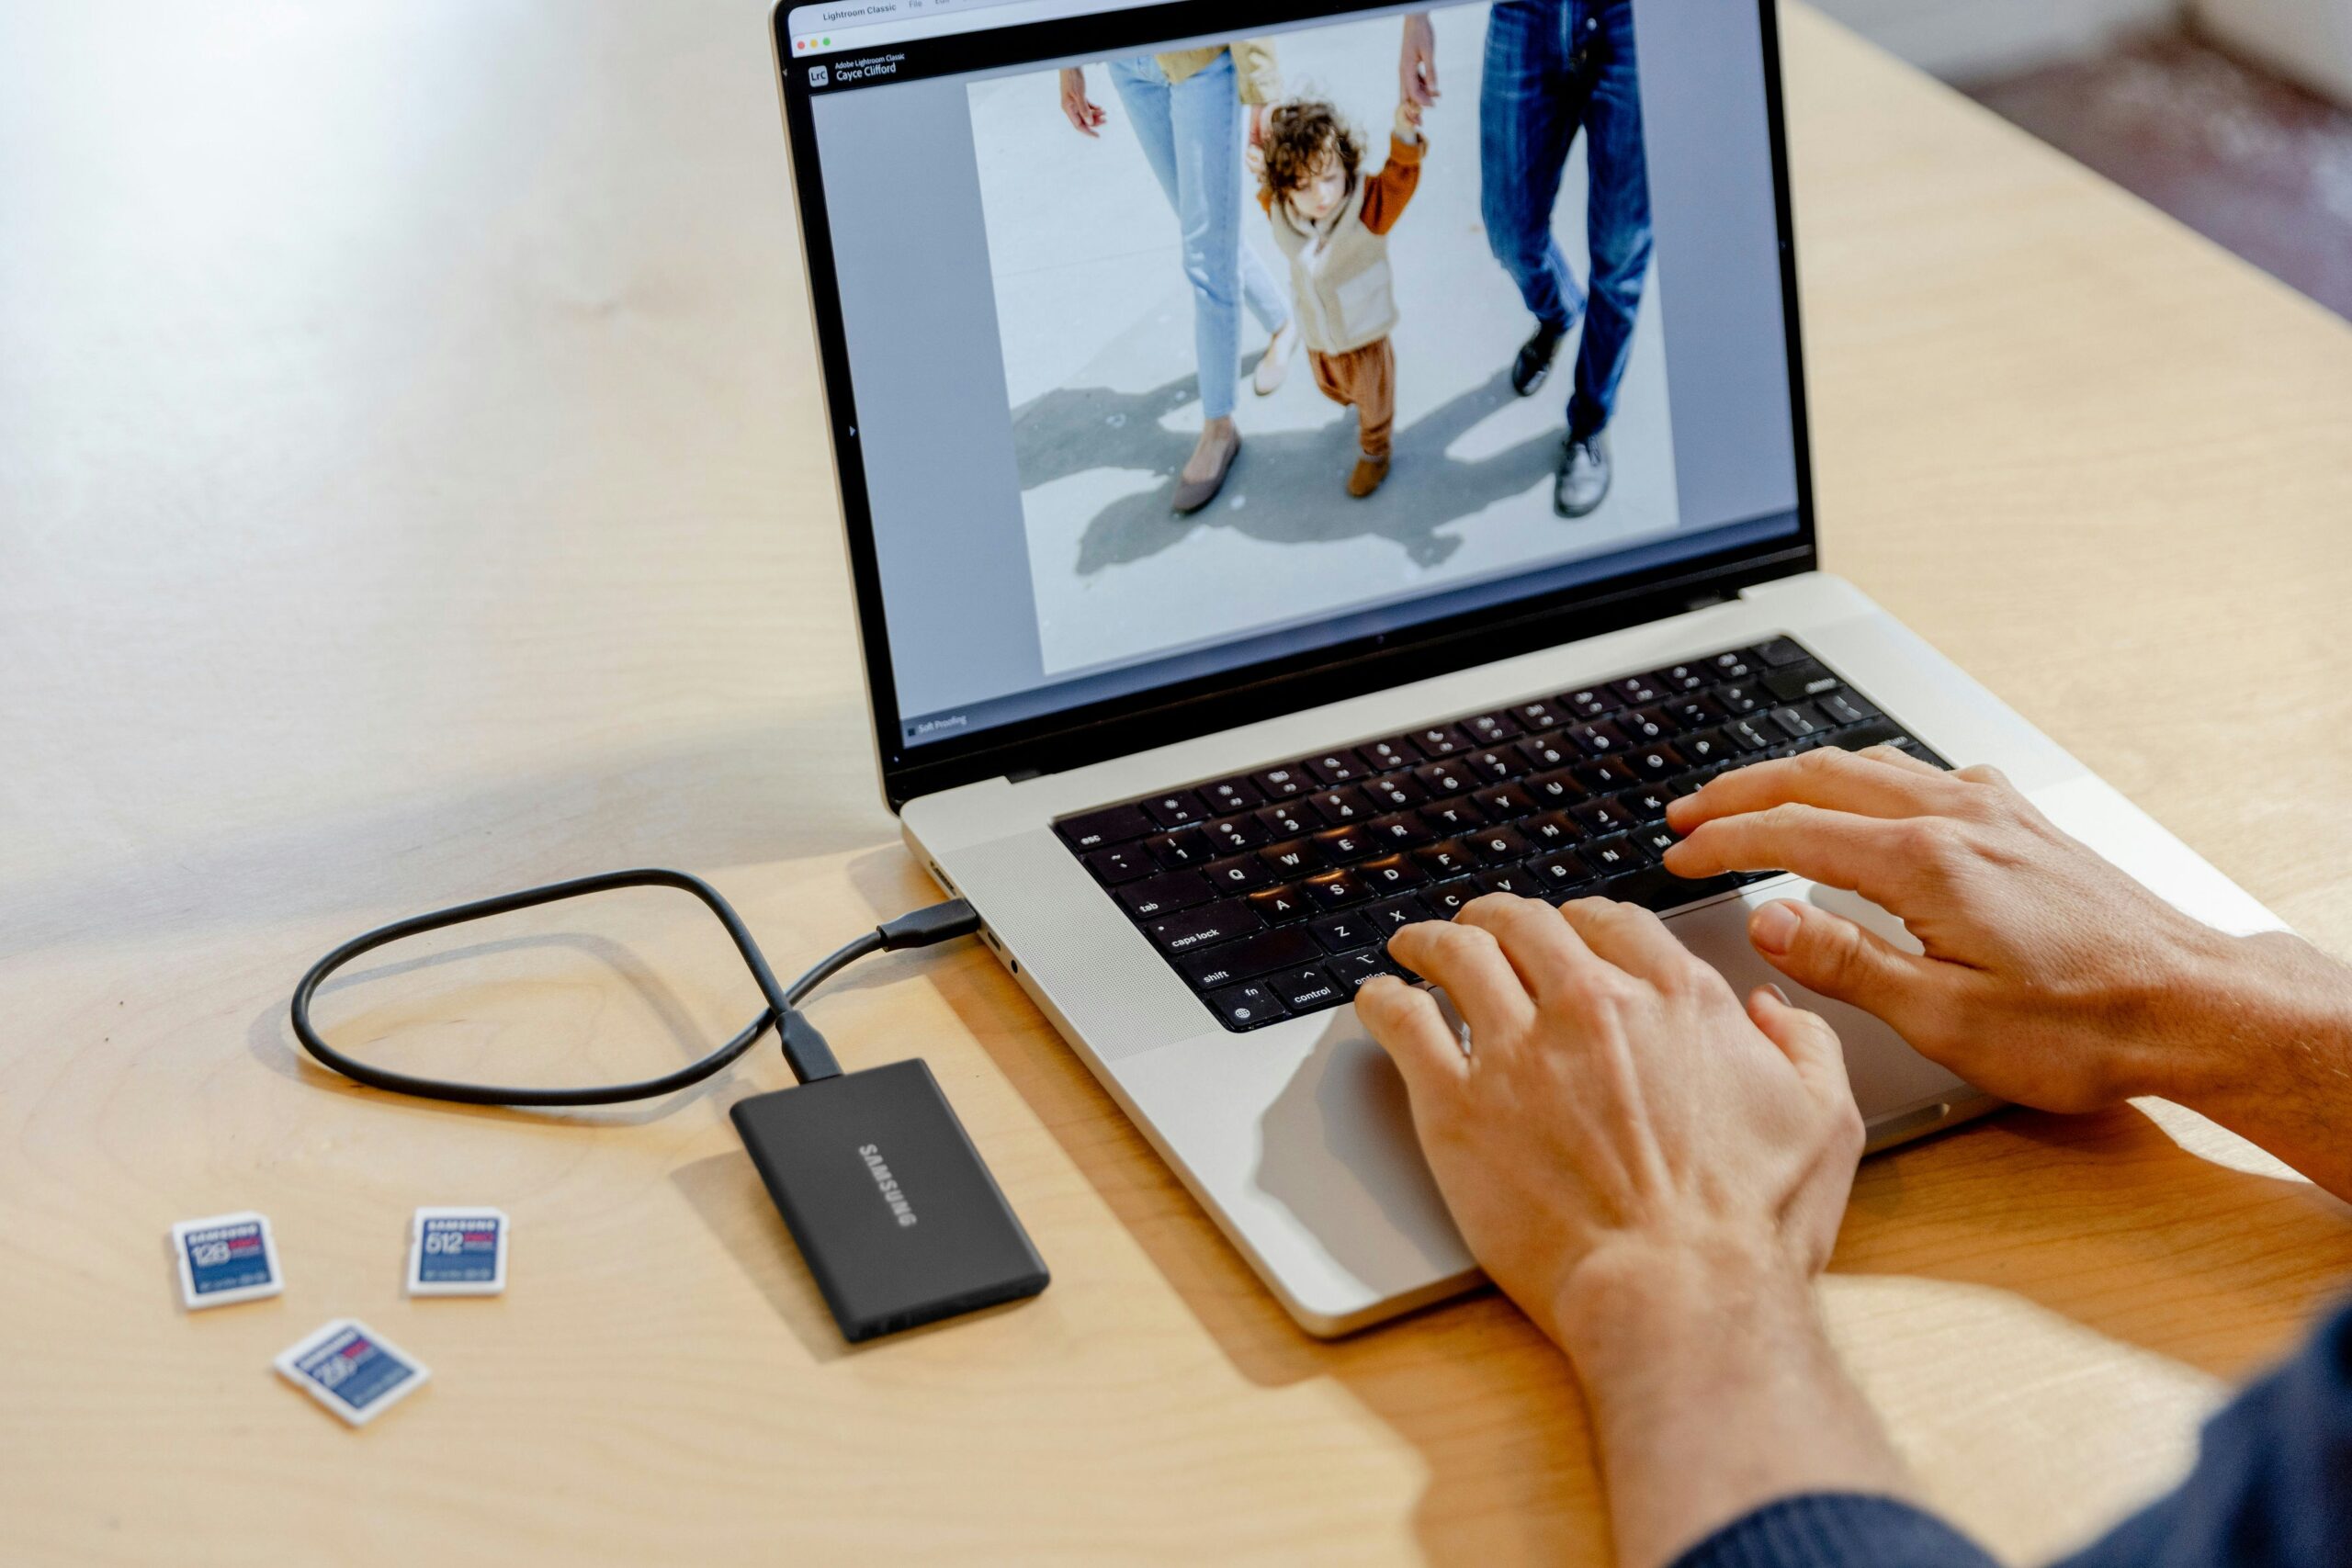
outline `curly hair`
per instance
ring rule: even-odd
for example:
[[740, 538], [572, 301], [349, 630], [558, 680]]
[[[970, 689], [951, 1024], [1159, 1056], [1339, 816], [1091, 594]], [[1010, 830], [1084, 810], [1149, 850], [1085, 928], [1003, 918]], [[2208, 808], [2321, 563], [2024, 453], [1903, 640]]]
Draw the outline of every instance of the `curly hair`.
[[1262, 141], [1264, 184], [1271, 193], [1280, 198], [1306, 187], [1327, 155], [1337, 157], [1351, 186], [1363, 158], [1360, 140], [1331, 103], [1319, 100], [1295, 100], [1276, 105], [1268, 116]]

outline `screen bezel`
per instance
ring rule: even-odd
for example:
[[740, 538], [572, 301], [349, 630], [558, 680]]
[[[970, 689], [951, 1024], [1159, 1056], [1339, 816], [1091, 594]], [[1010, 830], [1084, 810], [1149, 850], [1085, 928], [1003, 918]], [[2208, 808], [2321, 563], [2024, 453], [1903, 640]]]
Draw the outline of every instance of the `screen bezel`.
[[[809, 92], [795, 81], [787, 21], [796, 0], [779, 0], [770, 30], [802, 240], [802, 252], [884, 796], [894, 812], [910, 799], [990, 777], [1057, 772], [1679, 613], [1696, 604], [1731, 597], [1749, 585], [1817, 569], [1818, 555], [1776, 0], [1758, 0], [1781, 270], [1798, 519], [1795, 535], [1742, 545], [1470, 612], [911, 747], [903, 740], [856, 412]], [[1164, 4], [963, 34], [956, 41], [973, 69], [1132, 49], [1171, 39], [1238, 32], [1383, 8], [1342, 0], [1238, 5], [1227, 0], [1173, 0]]]

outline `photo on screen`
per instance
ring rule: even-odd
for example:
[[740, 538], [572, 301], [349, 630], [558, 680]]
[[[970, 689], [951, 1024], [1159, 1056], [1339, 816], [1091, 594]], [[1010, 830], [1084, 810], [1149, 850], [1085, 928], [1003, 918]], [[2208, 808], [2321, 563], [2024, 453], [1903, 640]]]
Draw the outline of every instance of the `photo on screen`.
[[[1679, 520], [1660, 297], [1653, 257], [1629, 6], [1603, 8], [1611, 28], [1572, 48], [1544, 22], [1562, 7], [1507, 1], [1438, 8], [1431, 16], [1436, 101], [1400, 116], [1407, 22], [1392, 15], [978, 81], [967, 85], [1045, 672], [1095, 671], [1627, 547], [1672, 534]], [[1579, 424], [1600, 423], [1612, 469], [1605, 500], [1577, 517], [1555, 510], [1555, 478], [1573, 411]], [[1189, 514], [1177, 509], [1206, 420], [1229, 417], [1240, 448], [1214, 500]], [[1544, 308], [1567, 328], [1543, 384], [1521, 396], [1512, 371]]]

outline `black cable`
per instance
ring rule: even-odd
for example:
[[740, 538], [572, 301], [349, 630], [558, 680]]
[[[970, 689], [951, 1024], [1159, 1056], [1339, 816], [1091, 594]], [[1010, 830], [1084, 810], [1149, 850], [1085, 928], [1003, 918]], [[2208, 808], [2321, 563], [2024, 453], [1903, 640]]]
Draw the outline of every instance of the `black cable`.
[[[612, 1104], [663, 1096], [702, 1081], [733, 1063], [781, 1018], [779, 1038], [787, 1064], [802, 1084], [841, 1076], [841, 1068], [821, 1034], [798, 1012], [798, 1005], [825, 980], [871, 953], [928, 945], [976, 931], [981, 923], [968, 904], [960, 899], [920, 909], [865, 932], [821, 960], [787, 987], [779, 986], [763, 954], [731, 906], [710, 885], [688, 874], [664, 869], [639, 869], [582, 878], [469, 903], [388, 924], [354, 938], [321, 958], [298, 983], [289, 1006], [292, 1027], [303, 1048], [323, 1066], [356, 1081], [396, 1093], [462, 1103], [526, 1107], [571, 1107]], [[574, 1089], [478, 1085], [413, 1076], [359, 1062], [329, 1046], [311, 1025], [309, 1008], [322, 981], [359, 955], [405, 938], [576, 897], [637, 886], [663, 886], [688, 893], [707, 906], [725, 928], [768, 1003], [760, 1014], [727, 1043], [674, 1073], [630, 1083]]]

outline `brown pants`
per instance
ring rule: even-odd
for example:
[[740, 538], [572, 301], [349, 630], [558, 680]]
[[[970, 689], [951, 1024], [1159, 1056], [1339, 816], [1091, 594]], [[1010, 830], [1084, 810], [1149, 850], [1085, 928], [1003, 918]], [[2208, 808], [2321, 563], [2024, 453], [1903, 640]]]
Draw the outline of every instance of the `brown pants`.
[[1384, 337], [1372, 344], [1339, 355], [1308, 351], [1317, 388], [1336, 402], [1358, 409], [1363, 453], [1371, 458], [1385, 459], [1389, 456], [1395, 414], [1396, 363], [1391, 339]]

